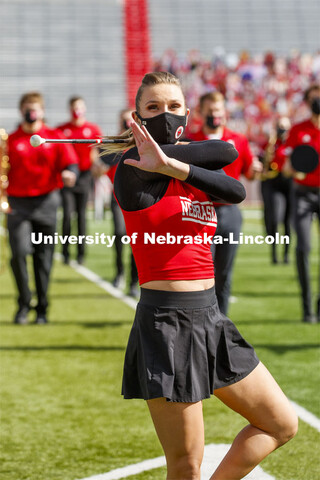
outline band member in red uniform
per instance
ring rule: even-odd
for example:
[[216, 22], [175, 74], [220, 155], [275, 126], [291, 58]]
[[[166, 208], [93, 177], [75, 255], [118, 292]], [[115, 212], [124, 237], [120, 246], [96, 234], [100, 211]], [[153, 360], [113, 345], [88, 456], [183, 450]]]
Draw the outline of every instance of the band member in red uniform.
[[[42, 95], [36, 92], [31, 92], [23, 95], [20, 101], [20, 110], [22, 117], [22, 122], [16, 131], [9, 135], [8, 142], [8, 147], [10, 162], [8, 196], [11, 211], [8, 215], [8, 222], [9, 240], [12, 252], [11, 265], [18, 291], [18, 310], [14, 319], [15, 324], [23, 324], [28, 322], [27, 316], [30, 309], [31, 293], [28, 283], [28, 275], [26, 261], [27, 254], [32, 254], [38, 302], [36, 309], [36, 324], [48, 323], [46, 314], [48, 305], [47, 293], [54, 249], [54, 245], [43, 241], [43, 235], [53, 236], [56, 230], [56, 214], [60, 199], [58, 190], [64, 185], [71, 187], [75, 183], [78, 170], [75, 152], [71, 145], [46, 143], [38, 149], [34, 148], [30, 145], [30, 137], [36, 133], [44, 138], [65, 138], [59, 130], [49, 128], [44, 122], [44, 101]], [[36, 235], [33, 242], [32, 234]]]
[[[239, 180], [241, 173], [248, 179], [252, 180], [257, 172], [262, 170], [261, 163], [253, 157], [247, 140], [243, 135], [228, 129], [226, 126], [226, 113], [224, 96], [219, 92], [211, 92], [202, 96], [199, 101], [200, 109], [200, 113], [203, 120], [203, 126], [201, 130], [188, 136], [190, 139], [200, 141], [211, 139], [218, 139], [226, 141], [234, 146], [238, 152], [239, 156], [233, 163], [225, 167], [224, 170], [228, 175]], [[212, 251], [215, 267], [216, 287], [216, 291], [219, 307], [222, 313], [227, 315], [229, 304], [229, 300], [231, 289], [233, 267], [238, 244], [225, 242], [222, 244], [216, 245], [212, 245]], [[222, 236], [223, 239], [228, 238], [232, 233], [234, 241], [238, 241], [242, 223], [242, 216], [239, 208], [235, 205], [224, 205], [216, 207], [218, 219], [218, 227], [217, 234]]]
[[[315, 170], [307, 174], [298, 173], [290, 167], [286, 170], [294, 176], [294, 203], [295, 227], [297, 234], [296, 259], [299, 280], [301, 288], [303, 312], [303, 321], [309, 323], [314, 323], [320, 320], [320, 293], [318, 290], [317, 308], [317, 317], [313, 314], [311, 283], [310, 285], [309, 258], [311, 243], [311, 227], [313, 214], [320, 220], [320, 166], [319, 163]], [[293, 126], [290, 131], [287, 143], [287, 154], [290, 155], [294, 148], [300, 145], [311, 145], [320, 155], [320, 89], [319, 85], [312, 85], [305, 92], [304, 100], [310, 108], [311, 113], [311, 117], [307, 120]]]
[[[97, 156], [97, 150], [87, 145], [75, 144], [74, 148], [78, 157], [78, 161], [80, 173], [75, 186], [71, 188], [65, 187], [61, 190], [62, 195], [63, 211], [63, 235], [70, 235], [71, 231], [71, 216], [75, 207], [77, 215], [78, 235], [86, 235], [86, 208], [89, 194], [92, 183], [91, 167], [93, 162]], [[57, 127], [61, 130], [66, 137], [80, 139], [101, 137], [102, 133], [100, 129], [96, 124], [90, 123], [86, 120], [86, 104], [82, 97], [77, 96], [71, 98], [69, 102], [70, 114], [71, 118], [70, 121]], [[77, 262], [81, 264], [83, 262], [85, 251], [85, 244], [78, 242]], [[69, 251], [68, 244], [63, 244], [63, 257], [66, 264], [69, 262]]]
[[[213, 201], [236, 203], [243, 200], [245, 191], [241, 183], [219, 170], [236, 159], [237, 153], [232, 145], [219, 141], [196, 142], [175, 145], [183, 133], [189, 112], [178, 79], [166, 71], [146, 74], [136, 96], [136, 109], [129, 148], [119, 162], [115, 177], [115, 194], [125, 218], [127, 233], [132, 239], [132, 246], [138, 269], [141, 295], [126, 352], [122, 392], [125, 398], [142, 398], [146, 400], [159, 438], [166, 456], [168, 479], [199, 479], [204, 446], [204, 431], [202, 409], [202, 400], [214, 393], [224, 403], [245, 417], [249, 423], [238, 435], [227, 454], [211, 477], [212, 480], [226, 478], [236, 480], [244, 477], [267, 455], [294, 436], [297, 426], [296, 416], [289, 402], [269, 372], [259, 361], [252, 347], [242, 337], [232, 322], [219, 311], [214, 290], [214, 275], [211, 245], [217, 222]], [[108, 153], [116, 150], [107, 147]]]
[[[275, 127], [271, 132], [268, 143], [264, 146], [263, 162], [264, 168], [261, 177], [261, 191], [264, 204], [264, 219], [267, 235], [275, 236], [281, 222], [284, 228], [284, 234], [290, 238], [291, 231], [292, 215], [293, 188], [292, 179], [282, 174], [283, 167], [286, 159], [286, 146], [285, 144], [291, 123], [288, 117], [280, 117], [277, 121]], [[272, 263], [277, 264], [278, 260], [276, 243], [271, 244]], [[285, 243], [283, 260], [285, 264], [289, 262], [289, 244]]]

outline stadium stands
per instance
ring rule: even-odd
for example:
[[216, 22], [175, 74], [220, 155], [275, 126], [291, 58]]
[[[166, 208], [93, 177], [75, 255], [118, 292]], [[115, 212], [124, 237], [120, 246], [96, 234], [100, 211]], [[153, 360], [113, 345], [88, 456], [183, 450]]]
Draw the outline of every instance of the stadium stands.
[[[67, 98], [75, 94], [84, 95], [88, 105], [88, 117], [103, 128], [104, 133], [113, 134], [117, 128], [118, 111], [126, 105], [125, 93], [122, 4], [122, 0], [1, 0], [0, 58], [1, 78], [0, 100], [1, 110], [0, 125], [11, 131], [18, 120], [17, 103], [22, 92], [35, 89], [42, 91], [46, 97], [48, 122], [53, 125], [65, 119]], [[319, 44], [318, 22], [320, 5], [317, 0], [149, 0], [149, 12], [153, 55], [158, 59], [168, 47], [173, 48], [178, 52], [179, 59], [185, 58], [189, 49], [196, 49], [210, 61], [215, 57], [226, 53], [229, 64], [235, 61], [233, 56], [243, 50], [247, 50], [256, 55], [271, 49], [277, 55], [287, 54], [294, 48], [314, 54]], [[189, 81], [199, 82], [198, 77]]]
[[48, 124], [53, 125], [65, 120], [67, 114], [67, 99], [74, 95], [81, 95], [85, 97], [88, 107], [88, 119], [102, 126], [104, 132], [112, 134], [118, 125], [118, 112], [126, 103], [125, 97], [122, 28], [122, 9], [119, 1], [87, 0], [12, 0], [1, 2], [1, 24], [0, 37], [1, 51], [0, 55], [1, 83], [0, 95], [1, 115], [0, 124], [9, 130], [13, 129], [18, 119], [17, 105], [20, 94], [30, 90], [39, 90], [45, 95]]

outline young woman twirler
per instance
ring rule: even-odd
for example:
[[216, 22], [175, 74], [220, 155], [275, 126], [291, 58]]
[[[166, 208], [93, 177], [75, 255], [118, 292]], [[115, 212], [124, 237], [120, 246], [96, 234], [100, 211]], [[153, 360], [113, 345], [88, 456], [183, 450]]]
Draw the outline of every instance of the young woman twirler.
[[[167, 461], [167, 480], [199, 480], [204, 448], [204, 433], [202, 400], [213, 394], [229, 407], [247, 419], [249, 423], [236, 437], [230, 449], [212, 476], [211, 480], [235, 480], [243, 478], [270, 453], [291, 439], [297, 433], [297, 418], [290, 403], [267, 369], [258, 359], [252, 346], [245, 341], [232, 322], [218, 310], [214, 286], [214, 270], [208, 237], [213, 236], [216, 228], [215, 203], [240, 203], [245, 197], [244, 187], [237, 181], [219, 170], [238, 156], [233, 146], [223, 141], [209, 141], [184, 144], [178, 141], [184, 130], [189, 112], [178, 79], [165, 71], [146, 74], [136, 95], [136, 112], [130, 129], [121, 136], [131, 138], [116, 170], [114, 187], [115, 195], [124, 215], [128, 235], [136, 234], [136, 241], [132, 246], [138, 270], [141, 295], [128, 343], [125, 359], [122, 392], [125, 398], [141, 398], [146, 400]], [[116, 147], [107, 147], [108, 154]], [[118, 144], [116, 148], [120, 151], [124, 145]], [[152, 243], [151, 238], [157, 239], [158, 243]]]

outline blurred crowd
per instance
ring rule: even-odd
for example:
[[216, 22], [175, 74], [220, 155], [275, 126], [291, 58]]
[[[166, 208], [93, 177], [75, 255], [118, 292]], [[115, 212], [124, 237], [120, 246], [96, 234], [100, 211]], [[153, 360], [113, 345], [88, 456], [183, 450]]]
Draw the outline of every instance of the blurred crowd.
[[197, 50], [192, 50], [184, 57], [180, 56], [172, 49], [166, 50], [161, 57], [154, 61], [154, 70], [168, 71], [179, 77], [183, 87], [187, 102], [192, 114], [189, 120], [189, 130], [192, 134], [199, 129], [202, 121], [199, 114], [198, 105], [199, 97], [204, 94], [216, 90], [221, 92], [226, 97], [226, 108], [228, 112], [228, 123], [231, 128], [246, 135], [255, 154], [259, 155], [266, 143], [274, 125], [279, 117], [286, 116], [290, 118], [293, 124], [308, 118], [309, 111], [303, 100], [303, 93], [311, 83], [320, 83], [320, 51], [314, 54], [302, 53], [294, 50], [287, 56], [277, 55], [270, 51], [263, 54], [252, 55], [247, 51], [243, 51], [238, 54], [226, 54], [222, 48], [217, 48], [210, 59]]

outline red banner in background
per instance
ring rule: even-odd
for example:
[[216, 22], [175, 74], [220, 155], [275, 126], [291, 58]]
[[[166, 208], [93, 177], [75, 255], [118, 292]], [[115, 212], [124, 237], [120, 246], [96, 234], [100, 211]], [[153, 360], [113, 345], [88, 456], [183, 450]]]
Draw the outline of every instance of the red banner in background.
[[150, 41], [150, 37], [148, 17], [148, 0], [124, 0], [124, 33], [125, 45], [126, 67], [126, 78], [127, 100], [129, 108], [134, 108], [135, 104], [135, 98], [137, 90], [145, 73], [149, 72], [151, 67]]

